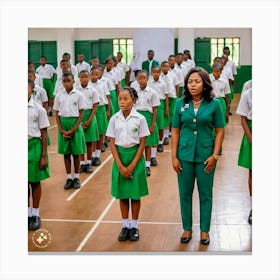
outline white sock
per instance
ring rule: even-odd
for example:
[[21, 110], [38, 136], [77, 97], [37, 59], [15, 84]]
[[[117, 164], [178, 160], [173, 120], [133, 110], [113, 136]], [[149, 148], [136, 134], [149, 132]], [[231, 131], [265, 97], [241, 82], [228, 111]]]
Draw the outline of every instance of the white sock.
[[159, 144], [163, 145], [161, 144], [163, 144], [163, 140], [162, 140], [158, 142], [160, 143]]
[[151, 150], [151, 158], [156, 158], [157, 148], [152, 147]]
[[74, 178], [78, 178], [79, 180], [79, 173], [74, 173]]
[[32, 208], [32, 216], [39, 216], [39, 208]]
[[70, 173], [71, 174], [67, 174], [67, 179], [72, 179], [72, 174]]
[[32, 212], [31, 207], [28, 207], [28, 217], [31, 217], [32, 216]]
[[80, 165], [85, 165], [85, 161], [80, 161]]
[[122, 219], [122, 227], [124, 228], [126, 228], [124, 227], [129, 228], [129, 219]]
[[52, 108], [49, 106], [47, 111], [48, 113], [51, 112]]
[[98, 150], [95, 151], [96, 153], [95, 157], [100, 158], [101, 150], [96, 149]]
[[86, 164], [90, 164], [91, 166], [91, 160], [87, 160], [86, 163]]
[[137, 228], [138, 230], [138, 220], [134, 220], [132, 219], [130, 224], [130, 228]]
[[96, 151], [94, 151], [93, 153], [92, 151], [92, 156], [93, 158], [96, 157]]
[[169, 138], [169, 130], [164, 130], [164, 138]]
[[150, 167], [150, 161], [145, 161], [146, 167]]

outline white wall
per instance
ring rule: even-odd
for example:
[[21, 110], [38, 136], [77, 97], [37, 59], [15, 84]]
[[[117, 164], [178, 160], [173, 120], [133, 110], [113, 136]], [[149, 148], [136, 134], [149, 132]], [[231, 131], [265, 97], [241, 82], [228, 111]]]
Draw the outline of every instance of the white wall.
[[194, 31], [194, 36], [195, 38], [200, 37], [233, 37], [240, 37], [240, 65], [252, 65], [252, 29], [250, 28], [195, 28]]

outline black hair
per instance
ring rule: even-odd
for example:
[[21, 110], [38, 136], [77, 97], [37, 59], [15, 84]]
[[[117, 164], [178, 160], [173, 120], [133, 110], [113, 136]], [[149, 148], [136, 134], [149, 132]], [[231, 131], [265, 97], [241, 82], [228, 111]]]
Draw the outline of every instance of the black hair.
[[66, 77], [71, 76], [74, 81], [74, 75], [71, 73], [64, 73], [62, 77], [62, 79]]
[[183, 53], [180, 52], [176, 54], [176, 56], [180, 56], [178, 55], [183, 56]]
[[108, 57], [105, 61], [105, 65], [106, 64], [111, 60], [115, 61], [114, 60], [112, 57]]
[[138, 75], [144, 73], [147, 77], [148, 79], [148, 75], [149, 76], [147, 71], [145, 70], [139, 70], [136, 77], [138, 77]]
[[64, 52], [66, 53], [63, 53], [62, 57], [67, 56], [71, 56], [70, 53]]
[[212, 65], [212, 69], [217, 69], [221, 71], [223, 70], [223, 65], [219, 63], [214, 64]]
[[152, 53], [150, 52], [154, 53], [154, 51], [152, 50], [148, 50], [148, 53]]
[[28, 83], [33, 89], [35, 86], [35, 84], [33, 80], [29, 79], [28, 78]]
[[130, 95], [134, 101], [135, 103], [138, 98], [138, 95], [136, 90], [132, 87], [127, 86], [122, 89], [128, 91]]
[[35, 76], [35, 71], [33, 70], [28, 70], [28, 74], [34, 74]]
[[47, 60], [46, 56], [40, 56], [40, 59], [43, 58], [46, 60]]
[[65, 62], [70, 63], [69, 60], [63, 59], [59, 62], [61, 63]]
[[83, 74], [84, 73], [89, 74], [89, 71], [87, 70], [82, 70], [82, 72], [81, 70], [79, 74]]
[[122, 52], [117, 52], [117, 56], [119, 53], [123, 58], [123, 56]]
[[91, 67], [90, 72], [94, 71], [95, 70], [99, 70], [99, 66], [95, 67]]
[[213, 61], [218, 60], [222, 60], [222, 57], [215, 57], [213, 60]]
[[230, 47], [226, 46], [222, 49], [225, 50], [229, 50], [229, 48]]
[[111, 58], [116, 64], [117, 60], [115, 56], [111, 56]]
[[168, 61], [163, 61], [161, 64], [162, 67], [164, 64], [168, 64], [169, 65]]
[[34, 61], [28, 61], [28, 66], [32, 64], [32, 65], [36, 65], [32, 62]]
[[175, 55], [169, 55], [168, 59], [169, 58], [173, 58], [171, 57], [175, 58]]
[[160, 66], [158, 65], [153, 65], [151, 69], [152, 70], [157, 68], [160, 69]]
[[103, 71], [104, 71], [105, 67], [102, 65], [100, 64], [96, 67], [99, 69]]
[[209, 102], [213, 99], [214, 95], [212, 91], [213, 89], [210, 78], [208, 72], [204, 69], [200, 67], [194, 67], [196, 68], [192, 68], [188, 73], [185, 79], [184, 92], [185, 98], [184, 96], [184, 101], [185, 103], [189, 103], [190, 100], [192, 100], [192, 96], [188, 89], [188, 82], [190, 75], [194, 73], [198, 73], [200, 77], [201, 77], [203, 82], [203, 86], [202, 97], [208, 102]]
[[189, 50], [184, 50], [183, 54], [184, 52], [184, 54], [188, 54], [189, 58], [190, 59], [191, 59], [191, 55]]
[[100, 59], [96, 56], [93, 56], [91, 59], [91, 60], [95, 59], [99, 59], [98, 60]]

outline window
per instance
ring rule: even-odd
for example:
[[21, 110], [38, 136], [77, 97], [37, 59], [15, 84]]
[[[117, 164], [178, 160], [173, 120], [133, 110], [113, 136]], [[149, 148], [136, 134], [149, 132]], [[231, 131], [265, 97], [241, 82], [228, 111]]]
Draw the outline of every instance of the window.
[[239, 66], [240, 64], [240, 38], [234, 37], [228, 37], [226, 38], [211, 38], [211, 64], [215, 57], [220, 56], [223, 54], [223, 49], [225, 46], [229, 47], [230, 53], [229, 59], [235, 62], [236, 66]]
[[124, 62], [129, 65], [133, 58], [133, 40], [131, 39], [113, 39], [113, 51], [114, 55], [117, 55], [117, 52], [121, 52], [123, 55], [123, 62]]

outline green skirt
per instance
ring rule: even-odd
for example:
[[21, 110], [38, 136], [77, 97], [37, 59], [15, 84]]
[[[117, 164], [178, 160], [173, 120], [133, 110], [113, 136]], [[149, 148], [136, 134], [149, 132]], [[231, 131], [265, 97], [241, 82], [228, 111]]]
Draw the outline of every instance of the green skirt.
[[[49, 169], [48, 165], [45, 169], [40, 169], [40, 162], [42, 150], [42, 142], [40, 138], [33, 138], [29, 140], [28, 141], [28, 182], [31, 183], [37, 183], [45, 179], [50, 177]], [[48, 161], [48, 156], [47, 159]]]
[[122, 88], [126, 87], [126, 80], [124, 79], [122, 79], [121, 84]]
[[233, 85], [230, 85], [230, 94], [228, 94], [228, 99], [229, 101], [233, 100], [234, 96], [234, 94]]
[[49, 98], [53, 99], [54, 97], [54, 84], [52, 80], [50, 79], [44, 78], [42, 79], [43, 81], [43, 88], [46, 90], [48, 98]]
[[[159, 133], [157, 123], [155, 123], [154, 128], [154, 132], [148, 136], [147, 135], [146, 142], [146, 146], [154, 146], [158, 145], [159, 141]], [[137, 111], [145, 117], [149, 128], [151, 128], [150, 127], [152, 123], [152, 113], [151, 113], [147, 111]]]
[[169, 98], [169, 112], [168, 125], [172, 123], [172, 121], [174, 113], [176, 103], [177, 99], [177, 97], [175, 98]]
[[[139, 200], [143, 196], [148, 195], [148, 188], [146, 176], [145, 161], [143, 154], [141, 158], [135, 168], [133, 174], [133, 179], [128, 179], [122, 176], [117, 166], [115, 161], [113, 162], [112, 171], [112, 175], [111, 192], [112, 196], [118, 199], [130, 199]], [[138, 145], [129, 148], [125, 148], [118, 146], [117, 147], [118, 152], [123, 165], [128, 166], [136, 155], [138, 149]]]
[[164, 119], [164, 100], [160, 100], [160, 104], [161, 103], [157, 108], [157, 113], [156, 122], [159, 130], [161, 130], [165, 128]]
[[[58, 131], [58, 153], [61, 154], [65, 154], [80, 155], [85, 153], [86, 152], [85, 139], [84, 133], [82, 128], [80, 124], [78, 128], [76, 131], [73, 136], [69, 139], [65, 139], [59, 130]], [[61, 117], [60, 115], [60, 119], [61, 125], [63, 130], [67, 131], [71, 130], [74, 126], [78, 118], [76, 117]]]
[[101, 106], [97, 106], [96, 117], [98, 129], [99, 135], [103, 135], [105, 134], [107, 129], [108, 123], [106, 112], [106, 105], [99, 105]]
[[118, 99], [117, 95], [116, 90], [111, 90], [110, 93], [111, 105], [110, 110], [111, 116], [117, 112], [118, 112], [120, 108], [119, 107], [118, 103]]
[[[85, 142], [94, 142], [99, 140], [99, 136], [97, 123], [96, 116], [94, 116], [88, 127], [85, 130], [84, 128]], [[84, 115], [83, 117], [82, 124], [88, 120], [91, 114], [92, 110], [93, 109], [87, 109], [89, 110], [84, 110]]]
[[184, 87], [179, 87], [179, 98], [181, 98], [184, 94]]
[[[244, 134], [242, 139], [239, 153], [238, 162], [238, 166], [244, 167], [245, 168], [252, 169], [252, 145], [253, 144], [249, 143], [247, 136]], [[249, 126], [251, 131], [252, 131], [252, 122], [251, 120], [247, 120], [248, 126]]]
[[225, 127], [227, 123], [226, 120], [226, 105], [225, 98], [221, 97], [222, 98], [215, 98], [219, 101], [223, 116], [224, 122]]

